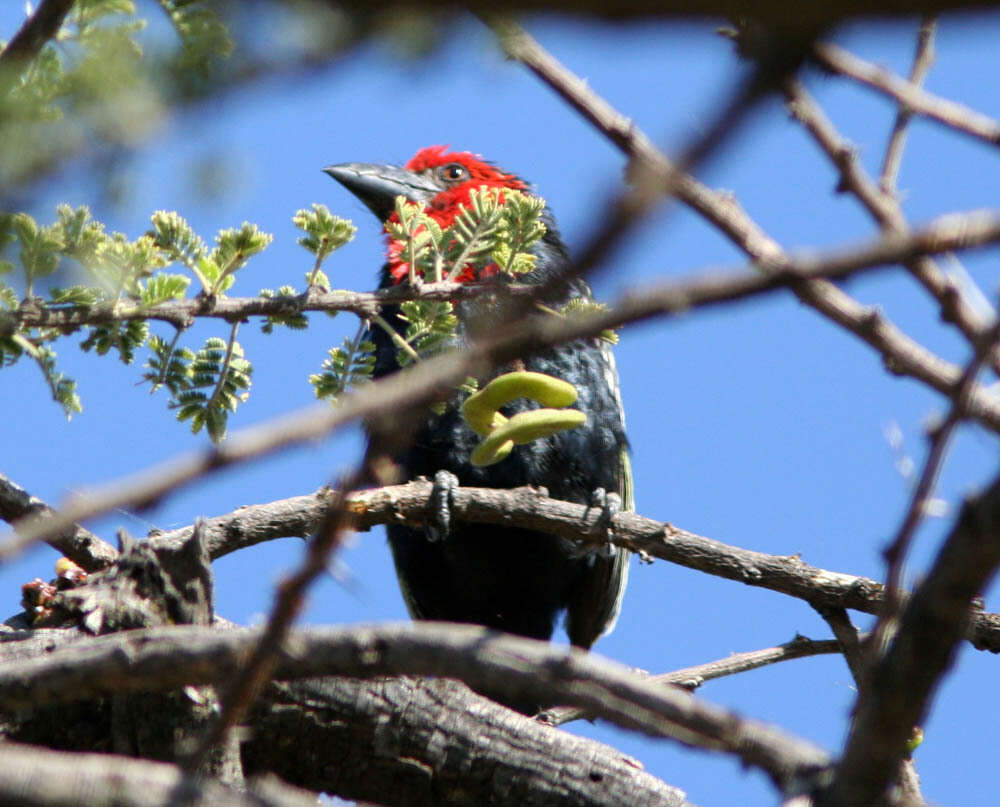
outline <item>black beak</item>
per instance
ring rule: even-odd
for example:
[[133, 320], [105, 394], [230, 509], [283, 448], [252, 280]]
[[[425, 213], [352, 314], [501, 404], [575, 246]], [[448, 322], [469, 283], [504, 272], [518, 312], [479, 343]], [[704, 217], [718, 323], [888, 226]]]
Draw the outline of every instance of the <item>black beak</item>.
[[427, 203], [442, 190], [431, 178], [396, 166], [359, 163], [346, 163], [328, 166], [323, 170], [361, 200], [381, 221], [385, 221], [394, 210], [396, 197], [401, 195], [413, 202]]

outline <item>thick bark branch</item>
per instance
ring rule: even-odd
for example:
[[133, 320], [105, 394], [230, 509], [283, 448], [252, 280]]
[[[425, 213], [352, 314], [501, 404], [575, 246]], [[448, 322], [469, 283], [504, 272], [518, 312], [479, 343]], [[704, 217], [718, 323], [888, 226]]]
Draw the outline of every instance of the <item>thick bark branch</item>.
[[54, 751], [36, 746], [5, 742], [0, 745], [0, 803], [22, 807], [76, 807], [80, 805], [113, 804], [117, 807], [169, 807], [182, 803], [187, 807], [316, 807], [315, 795], [278, 782], [272, 777], [249, 782], [245, 790], [230, 788], [209, 779], [185, 776], [175, 765], [106, 754]]
[[371, 681], [331, 678], [292, 684], [273, 684], [251, 716], [254, 732], [242, 751], [247, 771], [267, 770], [301, 786], [384, 804], [423, 807], [440, 804], [455, 807], [530, 805], [537, 807], [683, 807], [685, 794], [643, 771], [641, 763], [608, 746], [544, 726], [473, 693], [459, 682], [439, 679], [381, 678]]
[[[109, 566], [118, 556], [117, 550], [83, 527], [74, 523], [63, 530], [46, 538], [46, 542], [68, 557], [87, 571], [92, 571]], [[25, 490], [0, 472], [0, 518], [10, 523], [30, 517], [41, 518], [53, 517], [54, 511], [45, 503]]]
[[[668, 737], [688, 745], [736, 755], [743, 763], [763, 769], [782, 790], [810, 777], [829, 763], [827, 755], [812, 745], [768, 725], [740, 717], [674, 687], [662, 686], [620, 665], [578, 649], [499, 634], [477, 626], [409, 622], [401, 625], [301, 630], [289, 634], [273, 673], [277, 680], [333, 675], [367, 678], [386, 675], [455, 676], [476, 688], [514, 699], [526, 698], [578, 706], [595, 716], [648, 735]], [[26, 703], [45, 704], [123, 692], [157, 690], [229, 680], [236, 676], [260, 641], [260, 631], [219, 631], [191, 625], [113, 634], [0, 669], [0, 705], [8, 709], [23, 708]]]
[[[269, 686], [249, 714], [243, 752], [244, 769], [250, 774], [273, 773], [298, 786], [382, 804], [405, 805], [490, 805], [531, 804], [537, 807], [562, 807], [568, 802], [586, 807], [681, 807], [684, 794], [645, 772], [640, 763], [607, 746], [541, 725], [477, 695], [456, 681], [410, 678], [380, 678], [373, 680], [330, 678]], [[77, 748], [94, 748], [108, 743], [105, 713], [83, 708], [98, 701], [19, 710], [22, 722], [9, 736]], [[11, 634], [0, 646], [0, 664], [4, 668], [73, 645], [83, 653], [93, 639], [65, 629]], [[78, 731], [66, 737], [71, 725]]]

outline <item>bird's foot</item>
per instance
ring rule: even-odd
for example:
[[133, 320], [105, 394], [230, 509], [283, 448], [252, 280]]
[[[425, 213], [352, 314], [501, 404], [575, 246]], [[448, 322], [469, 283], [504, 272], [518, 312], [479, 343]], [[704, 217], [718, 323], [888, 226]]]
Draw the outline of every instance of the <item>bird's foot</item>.
[[431, 542], [446, 541], [450, 533], [451, 509], [454, 489], [459, 486], [459, 479], [452, 473], [445, 470], [440, 470], [435, 474], [429, 504], [429, 515], [426, 525], [427, 538]]
[[[621, 497], [616, 493], [608, 493], [604, 488], [600, 487], [592, 492], [589, 506], [601, 510], [594, 529], [595, 533], [603, 528], [607, 539], [611, 534], [611, 519], [622, 510]], [[594, 554], [608, 558], [614, 557], [619, 549], [608, 540], [596, 547], [591, 543], [582, 543], [566, 540], [564, 544], [566, 550], [570, 557], [576, 558], [589, 556]]]

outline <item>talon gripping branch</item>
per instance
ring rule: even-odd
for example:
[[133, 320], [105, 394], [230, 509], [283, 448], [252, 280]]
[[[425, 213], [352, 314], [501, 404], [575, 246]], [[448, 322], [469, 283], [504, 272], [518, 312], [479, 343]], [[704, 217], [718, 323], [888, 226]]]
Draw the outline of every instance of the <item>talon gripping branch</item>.
[[[499, 526], [454, 524], [444, 529], [388, 525], [387, 531], [403, 595], [413, 618], [468, 622], [539, 639], [550, 639], [559, 613], [566, 612], [566, 629], [572, 644], [587, 648], [613, 627], [619, 612], [628, 574], [628, 553], [618, 549], [584, 553], [553, 535]], [[523, 370], [560, 379], [577, 389], [575, 405], [586, 421], [573, 414], [573, 426], [507, 449], [508, 453], [483, 465], [470, 459], [482, 439], [462, 416], [457, 396], [441, 414], [430, 414], [405, 454], [396, 458], [410, 479], [422, 475], [440, 482], [456, 478], [462, 486], [510, 488], [526, 485], [544, 486], [552, 497], [580, 503], [608, 502], [604, 492], [617, 492], [626, 509], [633, 510], [623, 414], [614, 362], [608, 343], [597, 339], [576, 341], [525, 359]], [[477, 188], [510, 189], [531, 194], [527, 183], [468, 152], [448, 152], [441, 146], [420, 150], [405, 166], [346, 163], [324, 169], [385, 222], [393, 218], [397, 195], [426, 206], [427, 213], [443, 228], [452, 224]], [[540, 283], [565, 269], [569, 258], [550, 214], [544, 212], [545, 235], [530, 248], [535, 257], [535, 269], [519, 277], [521, 282]], [[368, 336], [376, 346], [375, 377], [398, 371], [398, 346], [384, 328], [372, 327]], [[380, 288], [404, 281], [413, 271], [390, 237], [388, 262], [382, 268]], [[456, 306], [458, 342], [468, 338], [480, 311], [473, 302]], [[503, 404], [502, 413], [507, 419], [538, 408], [538, 402], [522, 398]], [[590, 300], [590, 290], [579, 280], [573, 281], [563, 300], [545, 301], [556, 306], [574, 299]], [[398, 309], [386, 308], [382, 318], [401, 335], [407, 326]], [[457, 267], [457, 280], [478, 280], [477, 269]]]

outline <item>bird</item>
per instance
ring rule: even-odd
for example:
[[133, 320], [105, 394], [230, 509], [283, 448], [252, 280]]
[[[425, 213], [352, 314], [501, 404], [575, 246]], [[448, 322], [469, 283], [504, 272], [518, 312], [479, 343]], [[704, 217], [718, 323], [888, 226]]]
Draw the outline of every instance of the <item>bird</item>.
[[[550, 640], [563, 613], [570, 644], [587, 649], [616, 625], [628, 577], [629, 552], [612, 545], [583, 551], [567, 540], [542, 532], [508, 526], [450, 523], [445, 527], [387, 524], [388, 539], [404, 601], [413, 619], [470, 623], [539, 640]], [[514, 448], [506, 460], [481, 468], [468, 459], [480, 438], [461, 417], [459, 393], [450, 400], [443, 412], [428, 414], [408, 447], [393, 458], [407, 479], [433, 478], [436, 487], [454, 485], [508, 489], [524, 486], [543, 488], [554, 498], [614, 510], [634, 510], [624, 413], [614, 358], [608, 341], [597, 338], [577, 340], [524, 358], [518, 368], [561, 378], [577, 387], [576, 407], [588, 417], [585, 424]], [[351, 162], [327, 166], [324, 171], [360, 200], [383, 224], [393, 218], [397, 196], [426, 206], [426, 213], [444, 228], [451, 224], [477, 188], [511, 189], [534, 196], [532, 185], [475, 154], [442, 146], [423, 147], [404, 166]], [[518, 277], [518, 282], [540, 284], [568, 271], [571, 258], [547, 206], [542, 213], [545, 235], [529, 249], [535, 256], [534, 270]], [[398, 348], [385, 328], [372, 325], [367, 336], [375, 346], [374, 378], [399, 371]], [[379, 278], [379, 289], [406, 282], [410, 269], [388, 235], [389, 250]], [[468, 342], [476, 328], [477, 306], [472, 302], [456, 303], [456, 347]], [[573, 299], [592, 300], [590, 289], [581, 279], [561, 285], [560, 299], [545, 299], [546, 305], [556, 307]], [[381, 318], [400, 334], [406, 331], [398, 307], [385, 307]], [[521, 398], [500, 410], [508, 416], [537, 407], [537, 403]], [[458, 280], [480, 280], [489, 270], [463, 269]]]

